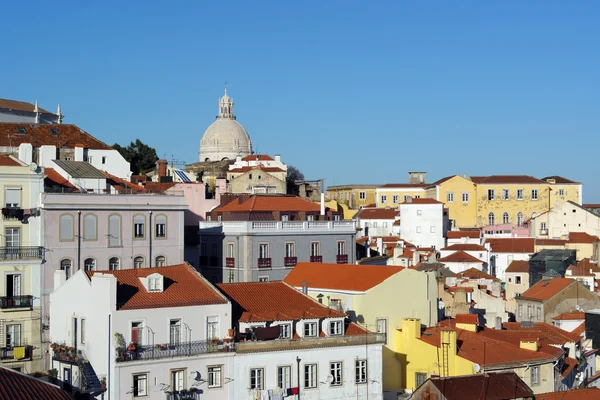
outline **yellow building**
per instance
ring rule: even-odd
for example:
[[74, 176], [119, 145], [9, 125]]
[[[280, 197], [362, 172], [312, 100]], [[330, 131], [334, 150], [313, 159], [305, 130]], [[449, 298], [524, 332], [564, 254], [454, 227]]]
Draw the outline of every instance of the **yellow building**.
[[[396, 331], [397, 355], [402, 364], [402, 382], [406, 389], [414, 390], [433, 375], [448, 377], [487, 372], [513, 371], [527, 383], [536, 394], [554, 391], [554, 381], [562, 379], [560, 370], [555, 371], [553, 364], [560, 360], [565, 360], [564, 351], [551, 346], [540, 346], [540, 342], [547, 340], [551, 330], [553, 341], [557, 336], [562, 338], [560, 345], [572, 344], [580, 340], [576, 336], [547, 324], [542, 327], [537, 325], [532, 328], [520, 328], [519, 324], [505, 323], [505, 327], [514, 324], [507, 330], [497, 330], [477, 327], [477, 316], [473, 314], [461, 314], [449, 323], [423, 330], [419, 318], [408, 318], [403, 320], [402, 329]], [[530, 335], [521, 333], [528, 330]], [[520, 330], [511, 333], [511, 329]]]
[[474, 183], [465, 177], [454, 175], [440, 179], [427, 187], [427, 197], [435, 199], [444, 203], [444, 207], [448, 209], [448, 213], [449, 217], [452, 222], [452, 227], [464, 228], [465, 227], [475, 227], [477, 222], [476, 213], [477, 207], [476, 188]]
[[[383, 349], [383, 388], [387, 391], [402, 389], [402, 363], [397, 354], [397, 344], [393, 335], [397, 328], [401, 328], [403, 318], [410, 317], [420, 318], [426, 325], [434, 325], [437, 321], [437, 284], [433, 273], [427, 273], [401, 267], [339, 264], [299, 263], [285, 278], [286, 283], [304, 291], [319, 302], [344, 312], [370, 330], [386, 334], [387, 342]], [[402, 300], [397, 296], [400, 292]]]
[[376, 206], [379, 208], [391, 207], [392, 208], [398, 207], [400, 203], [405, 202], [409, 197], [414, 198], [427, 198], [426, 184], [409, 184], [387, 184], [377, 188], [376, 191]]
[[[335, 200], [329, 200], [325, 202], [325, 206], [333, 210], [337, 210], [337, 212], [341, 214], [344, 220], [352, 220], [358, 211], [358, 210], [354, 209], [350, 209], [347, 204], [339, 202]], [[315, 201], [315, 203], [320, 203], [320, 201]]]
[[379, 185], [367, 184], [353, 184], [349, 185], [329, 186], [327, 189], [327, 197], [331, 200], [336, 200], [338, 203], [347, 205], [352, 210], [356, 210], [362, 207], [368, 206], [376, 203], [376, 189]]
[[13, 157], [2, 155], [0, 159], [0, 184], [2, 188], [2, 214], [1, 225], [2, 243], [0, 247], [0, 366], [27, 372], [43, 371], [41, 335], [42, 331], [42, 316], [40, 299], [43, 275], [42, 265], [43, 249], [40, 245], [42, 225], [38, 209], [41, 193], [44, 187], [44, 174], [37, 169], [32, 168]]

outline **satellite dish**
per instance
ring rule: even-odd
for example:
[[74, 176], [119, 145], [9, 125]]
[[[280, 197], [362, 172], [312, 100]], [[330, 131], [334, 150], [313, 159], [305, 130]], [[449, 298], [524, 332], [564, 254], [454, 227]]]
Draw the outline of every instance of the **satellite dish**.
[[481, 368], [479, 364], [475, 363], [473, 366], [473, 372], [475, 373], [479, 373], [481, 370]]
[[38, 165], [36, 163], [32, 162], [29, 166], [29, 167], [32, 172], [36, 172], [38, 168]]

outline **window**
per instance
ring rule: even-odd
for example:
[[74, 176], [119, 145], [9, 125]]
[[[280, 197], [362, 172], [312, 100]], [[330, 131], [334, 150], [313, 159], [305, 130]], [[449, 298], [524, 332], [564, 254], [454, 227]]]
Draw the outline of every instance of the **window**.
[[64, 271], [65, 271], [66, 279], [69, 279], [71, 274], [72, 264], [71, 260], [65, 259], [60, 261], [60, 269]]
[[409, 195], [404, 195], [403, 198], [404, 202], [407, 202], [410, 197]]
[[5, 191], [5, 204], [6, 208], [20, 208], [21, 192], [21, 188], [6, 188]]
[[521, 317], [523, 313], [522, 314], [522, 310], [523, 308], [521, 304], [519, 305], [518, 306], [518, 316]]
[[155, 221], [155, 237], [158, 238], [165, 238], [166, 236], [166, 227], [167, 219], [165, 215], [157, 215]]
[[253, 368], [251, 369], [250, 370], [250, 389], [263, 390], [264, 388], [264, 369], [262, 368]]
[[387, 197], [386, 195], [382, 195], [381, 198], [381, 203], [383, 204], [387, 203]]
[[292, 242], [287, 242], [289, 243], [285, 243], [285, 257], [295, 257], [295, 244]]
[[360, 192], [359, 193], [359, 199], [361, 200], [365, 200], [366, 198], [366, 192], [362, 191]]
[[269, 245], [267, 244], [259, 244], [259, 258], [269, 258]]
[[171, 346], [179, 345], [181, 337], [181, 319], [171, 319], [169, 325], [169, 342]]
[[155, 260], [155, 266], [160, 267], [164, 267], [166, 264], [166, 260], [165, 256], [157, 256]]
[[249, 179], [252, 180], [252, 175], [250, 172], [249, 177]]
[[358, 384], [362, 384], [367, 383], [367, 360], [358, 360], [358, 358], [355, 362], [355, 383]]
[[558, 195], [561, 196], [565, 196], [565, 190], [563, 189], [559, 189], [558, 191]]
[[6, 324], [6, 338], [5, 336], [6, 343], [6, 347], [12, 348], [21, 346], [21, 324]]
[[422, 210], [418, 209], [417, 211], [417, 215], [420, 216], [422, 215]]
[[540, 225], [540, 230], [543, 231], [547, 231], [547, 226], [546, 222], [541, 222]]
[[422, 230], [421, 226], [417, 226], [416, 229], [416, 233], [421, 233], [422, 231]]
[[508, 212], [504, 212], [502, 216], [502, 223], [504, 224], [508, 224], [509, 222], [509, 216]]
[[393, 198], [393, 203], [396, 204], [400, 203], [399, 202], [399, 195], [393, 195], [392, 200]]
[[84, 270], [87, 271], [94, 271], [96, 268], [96, 264], [95, 259], [91, 258], [86, 258], [84, 262]]
[[527, 308], [527, 316], [530, 320], [532, 317], [532, 308], [533, 307], [529, 306]]
[[422, 385], [427, 379], [427, 374], [425, 373], [415, 373], [415, 386], [418, 387]]
[[131, 325], [131, 342], [136, 343], [141, 345], [143, 342], [143, 322], [132, 322]]
[[140, 256], [138, 256], [134, 258], [134, 268], [138, 269], [144, 267], [144, 257]]
[[320, 254], [320, 243], [318, 242], [311, 242], [310, 249], [310, 255], [313, 256], [319, 256]]
[[501, 196], [502, 200], [510, 200], [509, 189], [502, 189], [502, 193]]
[[138, 397], [147, 396], [147, 374], [137, 374], [133, 376], [133, 395], [134, 397]]
[[317, 364], [306, 364], [304, 367], [304, 387], [307, 388], [316, 388], [317, 386]]
[[430, 233], [435, 233], [435, 226], [430, 226]]
[[538, 385], [539, 383], [539, 366], [534, 366], [532, 367], [531, 368], [531, 384], [534, 385]]
[[346, 251], [346, 241], [337, 241], [337, 255], [343, 255], [347, 254]]
[[102, 156], [102, 164], [106, 164], [106, 156]]
[[117, 247], [121, 246], [121, 217], [118, 215], [110, 215], [109, 218], [109, 224], [108, 243], [110, 247]]
[[115, 257], [113, 257], [109, 259], [109, 270], [119, 270], [120, 262], [119, 258]]
[[25, 134], [27, 133], [26, 128], [21, 127], [17, 127], [17, 130], [19, 134]]
[[517, 215], [517, 226], [522, 227], [524, 223], [524, 214], [522, 212], [518, 212]]
[[317, 323], [315, 322], [307, 322], [309, 323], [304, 323], [304, 336], [307, 337], [316, 337], [317, 335]]
[[281, 217], [281, 221], [289, 221], [289, 215], [287, 214], [282, 214]]
[[531, 192], [531, 200], [538, 200], [538, 190], [536, 189], [532, 189]]
[[522, 283], [521, 278], [522, 277], [518, 275], [516, 276], [515, 277], [515, 284], [520, 284]]
[[277, 367], [277, 387], [284, 390], [291, 388], [291, 366], [281, 366]]
[[175, 391], [180, 391], [185, 388], [184, 381], [184, 370], [175, 370], [171, 371], [171, 389]]
[[377, 318], [376, 321], [376, 332], [384, 334], [387, 343], [387, 319], [383, 318]]
[[209, 316], [206, 323], [207, 329], [207, 339], [214, 339], [219, 337], [219, 327], [218, 316]]
[[83, 217], [84, 231], [83, 240], [97, 240], [97, 216], [90, 214], [88, 214]]
[[313, 221], [315, 220], [315, 216], [311, 214], [310, 214], [308, 215], [307, 216], [307, 221]]
[[421, 197], [420, 195], [415, 195], [414, 198], [417, 199]]
[[258, 179], [257, 177], [258, 180], [262, 179], [261, 175], [258, 175]]
[[139, 239], [143, 239], [145, 235], [145, 216], [141, 215], [138, 215], [134, 216], [134, 238]]
[[73, 240], [73, 216], [69, 214], [65, 214], [60, 216], [59, 223], [59, 237], [60, 241], [69, 241]]
[[541, 320], [542, 318], [541, 307], [537, 307], [537, 320]]
[[342, 321], [331, 321], [330, 324], [330, 335], [342, 335]]
[[288, 339], [291, 338], [291, 325], [289, 324], [281, 324], [280, 327], [280, 338], [284, 339]]
[[378, 226], [378, 222], [376, 221], [374, 222], [372, 222], [372, 226], [373, 228], [377, 228]]
[[454, 192], [448, 192], [447, 195], [447, 202], [454, 202]]
[[333, 378], [333, 379], [331, 383], [332, 386], [338, 386], [342, 385], [342, 362], [331, 362], [330, 365], [330, 373]]
[[80, 322], [81, 327], [79, 328], [81, 329], [80, 336], [81, 336], [80, 341], [83, 345], [85, 343], [86, 325], [86, 319], [84, 318], [82, 318]]
[[463, 203], [467, 203], [469, 200], [469, 193], [467, 192], [463, 192], [462, 195], [462, 201]]
[[524, 198], [524, 189], [517, 189], [516, 192], [516, 199], [519, 200], [523, 200]]
[[5, 244], [7, 248], [19, 248], [20, 246], [20, 229], [15, 227], [10, 227], [12, 228], [6, 228], [5, 231]]
[[14, 297], [21, 296], [21, 274], [6, 274], [6, 296], [10, 297]]
[[488, 225], [494, 225], [495, 223], [495, 216], [493, 212], [490, 212], [488, 215]]
[[491, 200], [495, 200], [495, 190], [493, 189], [488, 189], [488, 200], [493, 201]]
[[269, 281], [269, 277], [267, 276], [259, 276], [258, 278], [258, 282], [267, 282]]
[[222, 385], [221, 381], [222, 375], [222, 367], [220, 366], [209, 366], [208, 369], [208, 387], [210, 388], [214, 388], [221, 387]]

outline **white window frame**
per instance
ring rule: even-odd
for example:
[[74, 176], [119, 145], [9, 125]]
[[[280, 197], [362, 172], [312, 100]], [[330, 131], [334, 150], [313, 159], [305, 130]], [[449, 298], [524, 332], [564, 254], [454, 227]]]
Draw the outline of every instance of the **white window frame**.
[[524, 200], [524, 189], [521, 188], [516, 190], [516, 200]]
[[531, 385], [539, 385], [540, 381], [539, 382], [539, 377], [540, 367], [538, 366], [532, 366], [531, 369]]
[[487, 198], [488, 201], [494, 201], [495, 199], [495, 189], [488, 189]]
[[558, 192], [558, 196], [564, 197], [565, 195], [565, 190], [563, 189], [559, 189]]
[[510, 190], [508, 189], [502, 189], [501, 195], [501, 199], [504, 200], [509, 200], [510, 198]]
[[288, 365], [277, 366], [277, 387], [281, 389], [285, 390], [292, 387], [292, 376], [291, 378], [292, 370], [292, 366]]
[[347, 254], [346, 249], [346, 241], [344, 240], [338, 240], [337, 243], [336, 248], [337, 246], [337, 255], [345, 255]]
[[317, 388], [318, 382], [318, 364], [304, 364], [304, 388], [306, 389]]
[[160, 239], [165, 239], [167, 236], [167, 230], [166, 232], [167, 224], [167, 216], [163, 214], [162, 214], [155, 216], [155, 238]]
[[145, 258], [142, 256], [138, 256], [134, 257], [134, 269], [137, 269], [144, 268], [145, 262]]
[[174, 369], [170, 371], [171, 385], [171, 389], [175, 391], [180, 391], [184, 389], [185, 389], [185, 369]]
[[454, 202], [454, 192], [447, 192], [447, 202], [452, 203], [450, 202]]
[[287, 323], [285, 324], [280, 324], [280, 338], [283, 339], [291, 339], [291, 324]]
[[491, 211], [488, 215], [488, 225], [495, 225], [496, 223], [495, 218], [495, 214], [492, 212]]
[[306, 322], [304, 323], [303, 332], [303, 336], [306, 337], [317, 337], [318, 335], [318, 326], [317, 322]]
[[381, 195], [381, 204], [383, 204], [387, 203], [387, 195]]
[[269, 258], [269, 243], [259, 243], [259, 247], [258, 250], [259, 254], [259, 258], [264, 259]]
[[358, 384], [366, 384], [368, 379], [368, 361], [365, 359], [356, 359], [355, 362], [355, 383]]
[[[133, 374], [132, 377], [133, 385], [134, 390], [133, 397], [143, 397], [148, 395], [148, 374]], [[143, 386], [139, 385], [143, 383]]]
[[539, 198], [539, 194], [538, 189], [531, 189], [531, 200], [538, 200]]
[[387, 344], [388, 328], [388, 322], [387, 318], [376, 318], [376, 332], [384, 334]]
[[258, 282], [269, 282], [269, 276], [259, 276], [258, 278]]
[[[21, 204], [22, 188], [18, 187], [5, 187], [4, 193], [5, 195], [5, 207], [8, 208], [21, 208]], [[12, 202], [8, 204], [9, 197], [13, 197], [15, 196], [7, 194], [10, 192], [10, 193], [14, 193], [16, 192], [18, 196], [18, 202], [16, 203]], [[12, 199], [15, 200], [14, 198]]]
[[208, 375], [208, 388], [218, 388], [222, 387], [222, 365], [213, 365], [207, 367]]
[[333, 361], [335, 362], [330, 362], [330, 373], [333, 378], [332, 382], [329, 384], [332, 386], [341, 386], [343, 383], [343, 362], [341, 361]]
[[[313, 256], [319, 256], [321, 255], [320, 248], [320, 242], [318, 241], [312, 241], [310, 244], [310, 255]], [[316, 249], [316, 253], [315, 251]], [[317, 246], [314, 246], [315, 245]]]
[[[140, 240], [145, 239], [145, 225], [146, 219], [145, 215], [137, 214], [133, 216], [133, 220], [134, 230], [133, 235], [134, 239], [136, 239]], [[141, 217], [142, 221], [143, 222], [139, 222]]]
[[359, 194], [359, 200], [366, 200], [366, 192], [362, 191], [360, 191]]
[[80, 321], [80, 342], [81, 344], [85, 344], [85, 343], [86, 337], [85, 339], [86, 333], [86, 320], [85, 318], [81, 318]]
[[393, 194], [392, 199], [393, 204], [398, 204], [399, 202], [399, 195], [394, 195]]
[[336, 320], [334, 321], [330, 321], [329, 326], [329, 332], [330, 336], [338, 336], [343, 334], [343, 325], [342, 321]]
[[468, 203], [469, 201], [469, 193], [467, 192], [462, 192], [462, 202], [464, 203]]
[[295, 249], [295, 242], [285, 242], [285, 257], [294, 257], [296, 256]]
[[264, 388], [264, 368], [251, 368], [250, 371], [250, 389], [259, 390], [263, 390]]

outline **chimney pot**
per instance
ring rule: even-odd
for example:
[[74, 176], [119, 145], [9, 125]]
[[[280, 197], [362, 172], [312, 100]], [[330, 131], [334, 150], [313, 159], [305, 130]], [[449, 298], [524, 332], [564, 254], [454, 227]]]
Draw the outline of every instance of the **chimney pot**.
[[159, 177], [162, 177], [167, 175], [167, 161], [163, 159], [159, 159], [157, 162], [157, 166], [158, 174]]

